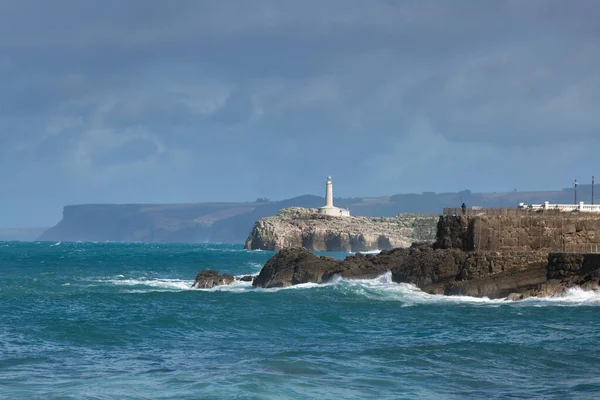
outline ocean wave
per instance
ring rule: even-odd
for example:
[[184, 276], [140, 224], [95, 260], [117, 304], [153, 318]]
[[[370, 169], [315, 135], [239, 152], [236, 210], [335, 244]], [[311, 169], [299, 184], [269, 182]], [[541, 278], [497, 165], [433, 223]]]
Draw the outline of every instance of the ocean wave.
[[364, 251], [354, 252], [349, 252], [349, 254], [353, 255], [357, 253], [360, 253], [365, 255], [367, 254], [371, 254], [375, 255], [381, 253], [382, 250], [372, 250], [368, 251]]
[[424, 292], [414, 285], [406, 283], [396, 283], [392, 281], [392, 275], [389, 271], [374, 279], [364, 279], [352, 280], [335, 277], [327, 284], [333, 286], [334, 289], [345, 295], [355, 295], [376, 301], [394, 301], [401, 302], [408, 306], [412, 305], [423, 304], [448, 303], [475, 303], [480, 304], [484, 303], [495, 304], [505, 303], [505, 299], [494, 299], [465, 296], [455, 296], [435, 295]]
[[531, 303], [535, 305], [542, 305], [545, 303], [560, 305], [600, 305], [600, 290], [597, 289], [593, 290], [584, 290], [579, 287], [575, 287], [567, 290], [564, 295], [549, 297], [533, 297], [519, 301], [519, 303]]
[[[156, 291], [184, 291], [195, 290], [205, 292], [258, 293], [274, 293], [282, 291], [307, 290], [318, 288], [325, 288], [343, 296], [352, 296], [372, 301], [389, 301], [402, 303], [402, 306], [410, 306], [434, 304], [447, 305], [515, 305], [539, 307], [549, 305], [565, 306], [580, 305], [600, 305], [600, 290], [585, 291], [578, 287], [570, 289], [562, 296], [546, 297], [542, 298], [534, 297], [518, 301], [512, 301], [505, 298], [491, 299], [484, 297], [435, 295], [424, 292], [414, 285], [406, 283], [394, 283], [390, 271], [374, 279], [344, 279], [335, 275], [329, 282], [321, 284], [313, 283], [305, 283], [292, 286], [276, 288], [252, 288], [252, 281], [242, 281], [238, 279], [249, 274], [235, 276], [236, 280], [230, 285], [217, 286], [212, 288], [192, 288], [193, 280], [158, 278], [126, 278], [120, 275], [96, 281], [101, 283], [123, 287], [129, 293], [144, 293]], [[250, 276], [257, 276], [258, 272]]]
[[492, 299], [484, 297], [435, 295], [424, 292], [414, 285], [405, 283], [396, 283], [392, 281], [391, 273], [387, 272], [378, 278], [366, 280], [348, 280], [335, 277], [327, 285], [332, 285], [334, 289], [344, 294], [353, 294], [375, 301], [400, 301], [404, 306], [434, 304], [443, 304], [502, 305], [545, 306], [546, 305], [600, 305], [600, 290], [585, 291], [578, 287], [567, 290], [564, 295], [551, 297], [533, 297], [518, 301], [512, 301], [505, 298]]
[[194, 281], [178, 279], [154, 278], [141, 278], [137, 279], [133, 278], [125, 278], [121, 275], [117, 275], [116, 277], [108, 279], [101, 279], [96, 281], [105, 284], [126, 287], [144, 287], [148, 289], [141, 290], [137, 289], [136, 292], [161, 291], [173, 291], [190, 290]]
[[227, 252], [232, 252], [234, 253], [245, 252], [246, 250], [242, 248], [233, 248], [235, 249], [230, 248], [226, 248], [208, 247], [204, 247], [199, 250], [204, 251], [208, 251]]
[[[336, 275], [328, 282], [323, 284], [309, 283], [280, 288], [270, 288], [266, 289], [258, 288], [252, 290], [267, 293], [271, 293], [288, 290], [304, 290], [318, 288], [326, 288], [345, 296], [354, 296], [373, 301], [394, 301], [406, 306], [436, 304], [445, 305], [491, 305], [495, 306], [506, 305], [538, 306], [551, 305], [600, 305], [600, 290], [585, 291], [580, 288], [571, 288], [562, 296], [540, 298], [534, 297], [519, 301], [508, 300], [504, 298], [492, 299], [484, 297], [435, 295], [424, 292], [414, 285], [406, 283], [394, 283], [390, 271], [374, 279], [360, 279], [356, 280], [344, 279]], [[252, 289], [249, 281], [245, 288]]]

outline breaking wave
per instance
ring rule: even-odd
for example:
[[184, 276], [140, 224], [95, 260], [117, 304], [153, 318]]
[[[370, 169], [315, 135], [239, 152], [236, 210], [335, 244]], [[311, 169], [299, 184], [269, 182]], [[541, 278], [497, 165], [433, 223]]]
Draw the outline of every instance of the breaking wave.
[[164, 291], [173, 291], [190, 290], [194, 280], [171, 279], [161, 278], [137, 278], [139, 279], [126, 278], [122, 275], [116, 275], [118, 276], [108, 279], [102, 279], [95, 281], [99, 283], [117, 286], [128, 288], [136, 289], [135, 292]]
[[369, 251], [351, 252], [348, 253], [352, 255], [353, 255], [357, 253], [365, 254], [374, 254], [374, 255], [378, 254], [383, 250], [371, 250]]
[[338, 277], [326, 285], [333, 286], [335, 290], [345, 294], [354, 294], [375, 301], [395, 301], [402, 302], [406, 306], [424, 304], [477, 304], [501, 305], [505, 304], [533, 306], [554, 305], [600, 305], [600, 290], [585, 291], [580, 288], [569, 289], [564, 296], [559, 296], [542, 298], [534, 297], [519, 301], [512, 301], [504, 298], [496, 299], [490, 299], [486, 297], [458, 296], [450, 296], [429, 294], [424, 292], [414, 285], [405, 283], [396, 283], [392, 281], [391, 273], [389, 271], [376, 279], [364, 280], [345, 280]]
[[[122, 275], [95, 281], [99, 283], [122, 287], [129, 293], [142, 293], [162, 291], [187, 291], [249, 293], [274, 293], [282, 291], [307, 290], [317, 289], [329, 291], [340, 296], [362, 298], [372, 301], [391, 302], [398, 302], [405, 306], [436, 304], [444, 305], [460, 304], [469, 305], [519, 305], [526, 306], [563, 305], [567, 306], [580, 305], [600, 305], [600, 290], [585, 291], [580, 288], [569, 289], [563, 296], [559, 296], [542, 298], [534, 297], [518, 301], [512, 301], [504, 298], [492, 299], [485, 297], [457, 296], [451, 296], [428, 294], [412, 284], [393, 282], [390, 271], [374, 279], [366, 279], [350, 280], [335, 276], [329, 282], [321, 284], [313, 283], [308, 283], [278, 288], [252, 288], [252, 281], [241, 281], [240, 278], [248, 275], [237, 275], [235, 280], [232, 284], [210, 288], [192, 288], [193, 280], [158, 278], [126, 278]], [[256, 272], [250, 276], [258, 276]]]

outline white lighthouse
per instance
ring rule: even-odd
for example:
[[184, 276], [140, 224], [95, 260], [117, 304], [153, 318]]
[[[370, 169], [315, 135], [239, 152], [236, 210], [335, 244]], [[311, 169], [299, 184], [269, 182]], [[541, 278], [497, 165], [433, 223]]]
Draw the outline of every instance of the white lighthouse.
[[344, 209], [333, 206], [333, 197], [332, 180], [330, 175], [326, 181], [326, 187], [325, 206], [318, 209], [318, 213], [322, 214], [334, 216], [350, 216], [350, 213], [348, 209]]
[[331, 176], [328, 176], [326, 183], [326, 198], [325, 196], [326, 202], [325, 207], [329, 208], [333, 208], [334, 206], [333, 207], [332, 181]]

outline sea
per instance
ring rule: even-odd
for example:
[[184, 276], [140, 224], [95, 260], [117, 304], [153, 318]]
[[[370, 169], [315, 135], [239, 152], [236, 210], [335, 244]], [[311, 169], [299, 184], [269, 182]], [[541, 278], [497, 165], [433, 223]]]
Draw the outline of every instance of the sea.
[[[323, 285], [309, 284], [277, 289], [254, 289], [246, 282], [210, 289], [191, 289], [196, 273], [206, 268], [238, 275], [257, 274], [274, 252], [243, 250], [241, 245], [211, 244], [34, 243], [0, 242], [0, 399], [518, 399], [600, 399], [600, 293], [574, 289], [561, 298], [533, 299], [517, 302], [466, 297], [448, 297], [425, 294], [412, 285], [392, 283], [390, 273], [371, 280], [335, 280]], [[336, 252], [337, 259], [348, 255]]]

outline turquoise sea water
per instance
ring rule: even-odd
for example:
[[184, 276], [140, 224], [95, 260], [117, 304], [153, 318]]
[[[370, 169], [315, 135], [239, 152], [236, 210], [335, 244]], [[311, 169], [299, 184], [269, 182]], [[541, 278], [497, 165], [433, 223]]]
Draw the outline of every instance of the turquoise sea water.
[[516, 302], [427, 295], [408, 285], [392, 283], [388, 274], [369, 281], [338, 281], [323, 286], [307, 285], [286, 289], [254, 290], [246, 283], [210, 290], [189, 289], [196, 274], [205, 267], [236, 275], [256, 274], [272, 252], [248, 252], [235, 245], [165, 245], [66, 243], [0, 243], [0, 399], [188, 399], [221, 398], [291, 399], [298, 398], [415, 398], [583, 398], [600, 398], [600, 293], [572, 291], [565, 298]]

